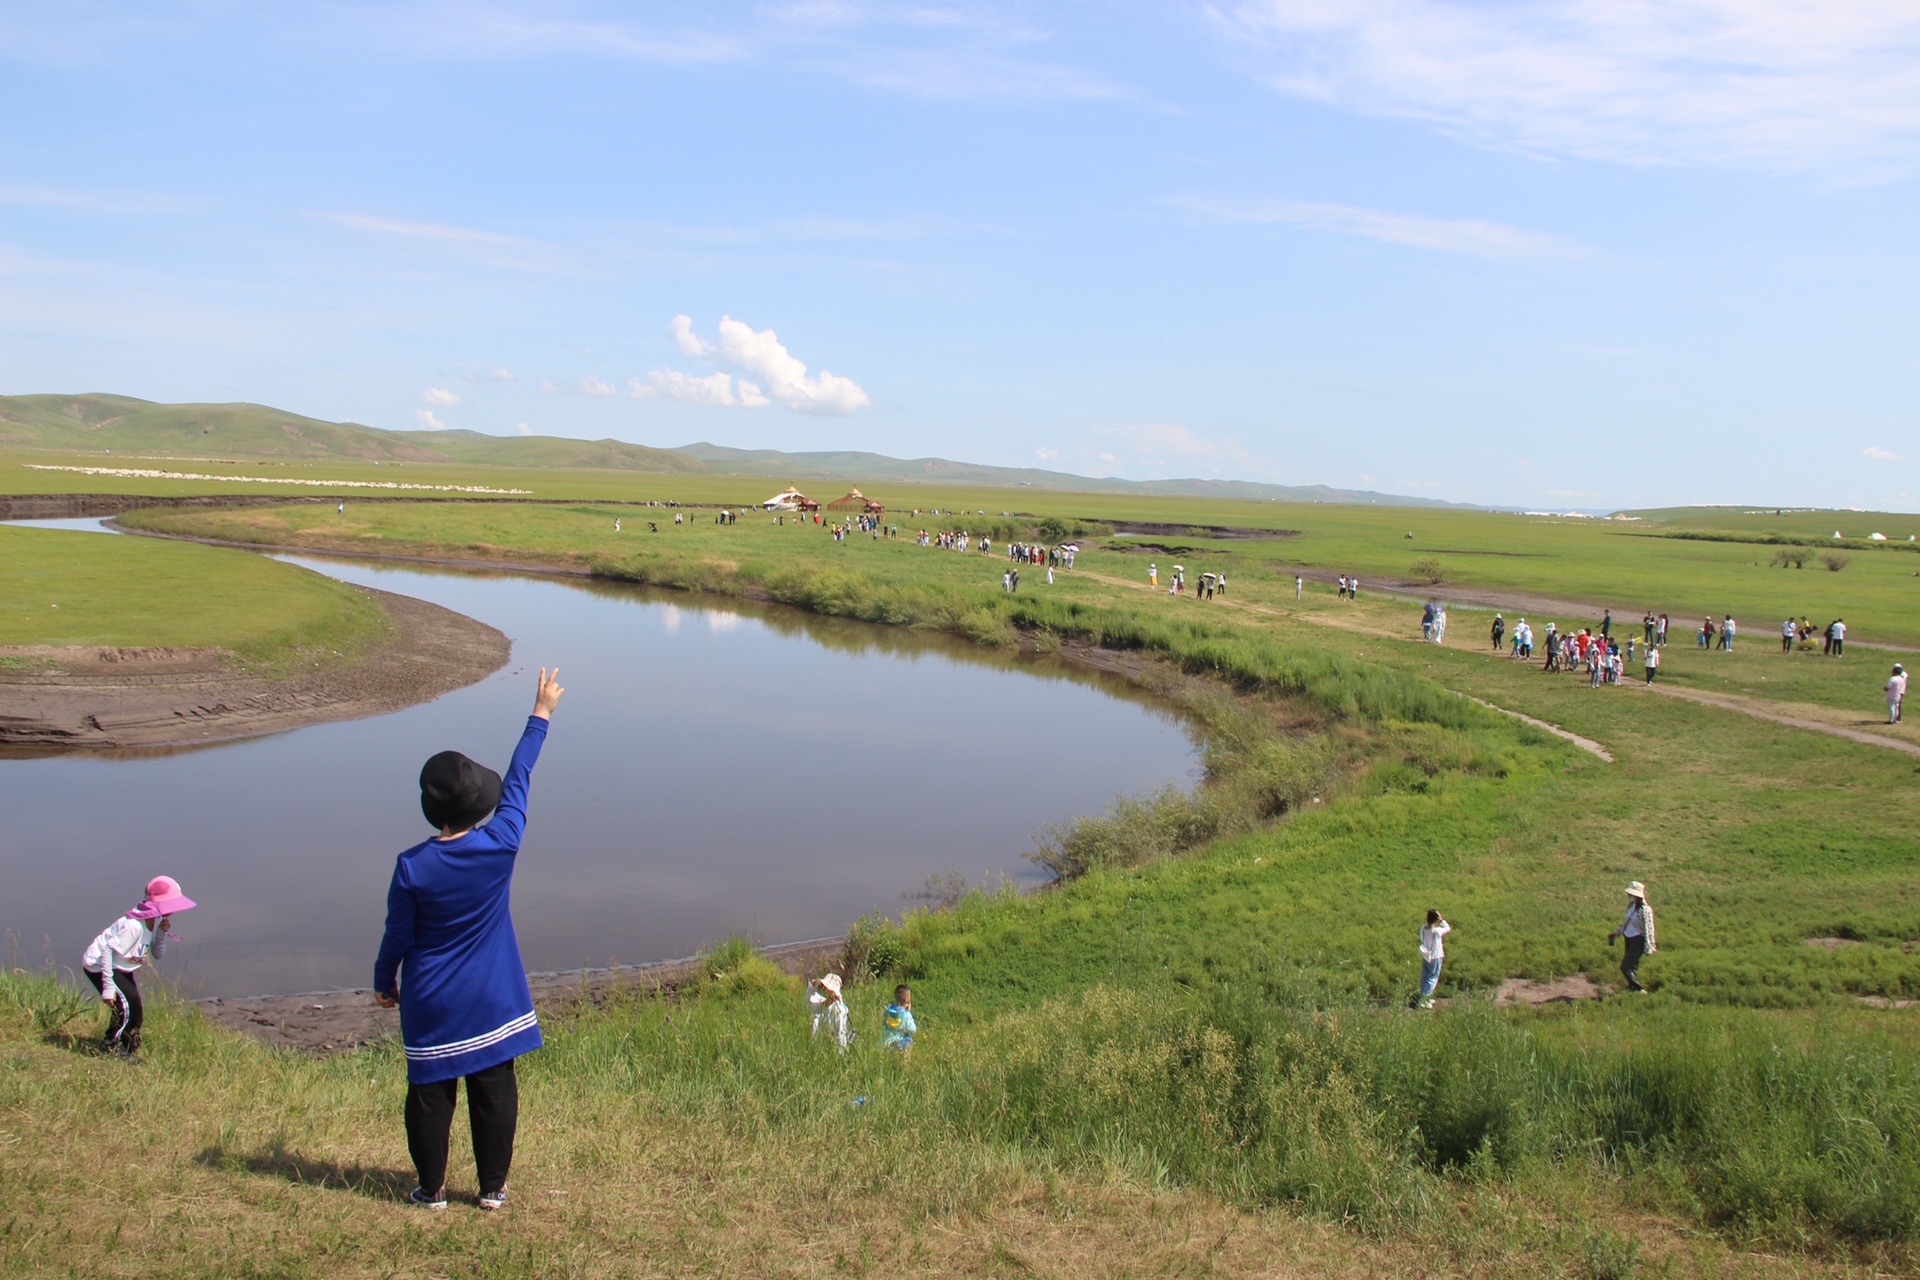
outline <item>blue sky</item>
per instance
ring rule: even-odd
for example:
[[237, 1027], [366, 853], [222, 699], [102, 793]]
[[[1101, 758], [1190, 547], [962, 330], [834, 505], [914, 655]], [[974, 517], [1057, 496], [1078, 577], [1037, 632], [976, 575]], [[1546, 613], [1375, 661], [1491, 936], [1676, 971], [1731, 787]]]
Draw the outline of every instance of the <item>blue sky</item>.
[[1712, 502], [1920, 507], [1920, 9], [1876, 0], [1482, 0], [1229, 0], [1176, 3], [421, 4], [13, 3], [0, 8], [0, 392], [109, 391], [162, 400], [249, 400], [364, 423], [796, 449], [849, 448], [1144, 478], [1191, 475], [1370, 488], [1478, 502], [1590, 507]]

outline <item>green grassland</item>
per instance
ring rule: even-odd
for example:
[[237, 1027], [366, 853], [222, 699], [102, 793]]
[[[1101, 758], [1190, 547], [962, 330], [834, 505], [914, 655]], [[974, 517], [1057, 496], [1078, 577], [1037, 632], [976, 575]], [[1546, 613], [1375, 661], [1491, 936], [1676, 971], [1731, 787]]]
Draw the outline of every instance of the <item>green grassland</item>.
[[[1871, 713], [1886, 655], [1782, 655], [1760, 616], [1844, 613], [1860, 638], [1920, 638], [1902, 552], [1860, 553], [1842, 573], [1766, 569], [1752, 546], [1648, 537], [1648, 526], [1460, 512], [864, 486], [891, 506], [969, 508], [972, 518], [898, 517], [903, 529], [999, 526], [1016, 503], [1057, 517], [1299, 530], [1283, 540], [1087, 539], [1079, 570], [1001, 590], [1005, 561], [747, 517], [734, 527], [596, 500], [741, 501], [765, 482], [580, 474], [577, 503], [378, 504], [131, 513], [128, 525], [232, 540], [584, 568], [604, 578], [767, 598], [817, 612], [1048, 649], [1087, 640], [1156, 657], [1149, 678], [1206, 726], [1209, 781], [1196, 796], [1133, 797], [1035, 843], [1070, 879], [1042, 895], [989, 894], [853, 930], [854, 1008], [869, 1038], [882, 992], [909, 978], [927, 1034], [906, 1063], [862, 1043], [845, 1061], [807, 1046], [792, 985], [734, 949], [710, 966], [727, 977], [697, 996], [581, 1012], [529, 1061], [515, 1205], [503, 1224], [456, 1212], [424, 1226], [392, 1203], [409, 1186], [396, 1115], [401, 1060], [390, 1047], [316, 1063], [274, 1054], [165, 1010], [142, 1074], [78, 1055], [49, 984], [15, 976], [0, 1010], [0, 1129], [25, 1156], [0, 1187], [0, 1242], [29, 1274], [85, 1269], [93, 1172], [116, 1132], [155, 1132], [139, 1207], [193, 1243], [199, 1274], [566, 1274], [927, 1272], [1088, 1275], [1154, 1273], [1903, 1274], [1920, 1262], [1920, 1026], [1899, 1001], [1920, 998], [1920, 896], [1912, 756], [1630, 687], [1598, 690], [1489, 653], [1483, 612], [1457, 606], [1447, 647], [1418, 644], [1417, 600], [1292, 593], [1293, 565], [1386, 578], [1429, 553], [1475, 589], [1613, 605], [1624, 627], [1645, 608], [1739, 614], [1748, 627], [1733, 655], [1674, 645], [1662, 680], [1771, 707]], [[1488, 997], [1507, 978], [1612, 977], [1607, 935], [1632, 877], [1652, 885], [1661, 925], [1650, 996], [1498, 1012]], [[1453, 920], [1442, 1013], [1410, 1015], [1415, 931], [1428, 905]], [[1142, 591], [1147, 561], [1228, 572], [1230, 595], [1210, 603]], [[1527, 713], [1604, 744], [1612, 763], [1460, 697]], [[183, 1257], [142, 1266], [145, 1274], [185, 1273]]]
[[175, 646], [228, 650], [253, 670], [269, 675], [355, 657], [391, 633], [387, 615], [362, 592], [323, 575], [245, 552], [138, 538], [115, 538], [53, 530], [0, 527], [0, 646]]

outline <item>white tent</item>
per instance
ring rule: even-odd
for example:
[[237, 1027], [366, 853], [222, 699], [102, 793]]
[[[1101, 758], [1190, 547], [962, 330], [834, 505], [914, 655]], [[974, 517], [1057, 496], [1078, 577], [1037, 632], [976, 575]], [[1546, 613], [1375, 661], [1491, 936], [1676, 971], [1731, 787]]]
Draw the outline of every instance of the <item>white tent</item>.
[[797, 510], [806, 499], [804, 494], [790, 486], [761, 504], [761, 509], [769, 511], [782, 510]]

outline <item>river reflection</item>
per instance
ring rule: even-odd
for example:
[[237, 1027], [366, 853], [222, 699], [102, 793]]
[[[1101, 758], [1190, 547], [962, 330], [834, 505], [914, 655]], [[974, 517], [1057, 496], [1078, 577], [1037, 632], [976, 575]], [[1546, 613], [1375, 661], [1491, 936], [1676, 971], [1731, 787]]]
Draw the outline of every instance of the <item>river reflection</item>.
[[1116, 795], [1192, 779], [1197, 761], [1186, 729], [1170, 712], [1116, 680], [982, 650], [955, 639], [606, 583], [299, 558], [295, 562], [349, 581], [427, 599], [499, 627], [515, 642], [509, 667], [474, 686], [404, 712], [227, 745], [134, 759], [74, 757], [0, 762], [0, 860], [9, 881], [0, 911], [15, 963], [75, 965], [88, 939], [134, 900], [147, 877], [172, 873], [202, 905], [177, 921], [185, 941], [163, 966], [193, 993], [241, 995], [367, 984], [394, 854], [428, 833], [417, 807], [416, 771], [429, 754], [452, 746], [501, 769], [530, 705], [536, 668], [559, 663], [568, 692], [535, 776], [529, 830], [515, 887], [515, 918], [528, 967], [554, 969], [684, 955], [735, 930], [773, 941], [834, 935], [866, 911], [892, 912], [934, 872], [1037, 878], [1021, 857], [1041, 824], [1099, 810]]

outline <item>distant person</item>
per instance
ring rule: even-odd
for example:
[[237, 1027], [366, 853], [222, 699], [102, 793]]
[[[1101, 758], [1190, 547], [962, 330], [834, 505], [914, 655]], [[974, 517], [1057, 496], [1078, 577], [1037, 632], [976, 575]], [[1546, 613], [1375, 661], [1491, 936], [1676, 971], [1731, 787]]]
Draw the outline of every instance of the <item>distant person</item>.
[[1011, 593], [1012, 589], [1012, 575], [1010, 570], [1003, 573], [1003, 593]]
[[1791, 652], [1798, 633], [1797, 625], [1790, 615], [1783, 623], [1781, 633], [1783, 654]]
[[519, 1112], [515, 1058], [540, 1047], [542, 1039], [510, 914], [510, 888], [525, 825], [530, 778], [561, 694], [557, 670], [540, 669], [535, 702], [503, 780], [500, 775], [453, 750], [431, 756], [419, 775], [422, 814], [440, 834], [399, 854], [390, 886], [385, 934], [375, 963], [374, 986], [381, 1007], [399, 1006], [409, 1085], [404, 1111], [408, 1145], [419, 1178], [408, 1202], [432, 1210], [444, 1209], [450, 1131], [459, 1078], [465, 1078], [481, 1209], [503, 1208]]
[[1429, 598], [1424, 607], [1421, 620], [1424, 641], [1430, 643], [1433, 639], [1433, 630], [1437, 610], [1435, 602]]
[[817, 1040], [824, 1027], [839, 1052], [844, 1054], [855, 1038], [855, 1033], [850, 1025], [849, 1012], [842, 996], [842, 979], [838, 973], [829, 973], [820, 978], [809, 981], [809, 1001], [814, 1006], [810, 1038]]
[[1451, 931], [1451, 926], [1436, 909], [1429, 909], [1426, 915], [1426, 923], [1419, 931], [1419, 951], [1421, 959], [1421, 970], [1419, 990], [1411, 1007], [1419, 1009], [1431, 1009], [1434, 1003], [1433, 994], [1440, 976], [1444, 957], [1443, 937]]
[[1148, 574], [1150, 587], [1157, 587], [1157, 564], [1150, 564]]
[[1301, 600], [1303, 588], [1303, 576], [1296, 575], [1295, 583], [1296, 589], [1296, 601]]
[[1711, 617], [1704, 617], [1698, 635], [1698, 648], [1711, 650], [1716, 628]]
[[1348, 579], [1348, 598], [1352, 601], [1357, 601], [1359, 585], [1359, 580], [1356, 575], [1350, 575]]
[[893, 1003], [886, 1008], [883, 1015], [883, 1046], [903, 1052], [911, 1050], [917, 1030], [917, 1025], [912, 1012], [912, 997], [910, 987], [904, 984], [896, 987]]
[[99, 934], [84, 951], [83, 972], [109, 1010], [109, 1020], [99, 1051], [132, 1060], [140, 1053], [144, 1009], [135, 974], [162, 956], [171, 936], [171, 914], [193, 908], [197, 904], [182, 893], [176, 879], [161, 875], [147, 882], [143, 899]]
[[1643, 883], [1635, 880], [1625, 888], [1629, 903], [1622, 925], [1608, 934], [1608, 946], [1617, 938], [1623, 939], [1624, 949], [1620, 969], [1629, 991], [1641, 994], [1645, 989], [1638, 980], [1638, 971], [1642, 958], [1657, 951], [1654, 915], [1646, 899], [1646, 890]]
[[1505, 623], [1502, 616], [1497, 612], [1491, 624], [1490, 631], [1493, 651], [1498, 652], [1502, 647], [1505, 630]]
[[339, 514], [344, 514], [344, 501], [339, 503], [337, 510]]
[[1661, 613], [1658, 618], [1656, 643], [1663, 648], [1667, 643], [1668, 629], [1669, 622], [1666, 613]]
[[1836, 618], [1832, 625], [1832, 656], [1843, 656], [1844, 650], [1844, 643], [1847, 627], [1842, 618]]
[[1661, 652], [1658, 646], [1648, 646], [1645, 655], [1645, 682], [1648, 687], [1654, 683], [1661, 661]]
[[1885, 686], [1885, 693], [1889, 724], [1899, 724], [1902, 719], [1902, 709], [1908, 678], [1901, 663], [1894, 663], [1890, 677]]
[[1434, 629], [1434, 643], [1443, 645], [1447, 626], [1447, 610], [1444, 603], [1440, 603], [1437, 608]]
[[1654, 636], [1657, 620], [1652, 611], [1648, 609], [1643, 618], [1643, 643], [1652, 644], [1654, 640]]
[[1338, 576], [1338, 586], [1337, 597], [1345, 600], [1347, 592], [1347, 578], [1344, 573]]
[[1724, 617], [1720, 632], [1719, 649], [1729, 652], [1733, 651], [1736, 628], [1735, 620], [1729, 614]]
[[616, 517], [614, 524], [614, 531], [617, 533], [621, 532], [621, 518]]
[[1612, 620], [1610, 608], [1605, 611], [1600, 630], [1600, 634], [1603, 639], [1610, 639], [1610, 631]]

